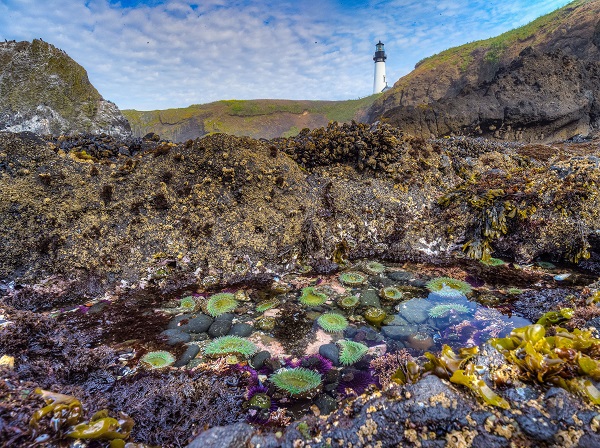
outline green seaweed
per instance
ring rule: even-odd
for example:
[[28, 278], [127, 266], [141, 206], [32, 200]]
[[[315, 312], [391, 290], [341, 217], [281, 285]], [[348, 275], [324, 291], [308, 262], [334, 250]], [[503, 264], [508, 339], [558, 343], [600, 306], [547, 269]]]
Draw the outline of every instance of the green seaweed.
[[457, 370], [462, 369], [467, 362], [478, 353], [478, 347], [463, 348], [459, 349], [458, 353], [454, 352], [450, 346], [444, 345], [438, 357], [427, 351], [424, 356], [428, 359], [424, 366], [426, 372], [431, 372], [437, 376], [444, 379], [449, 379]]
[[572, 318], [574, 313], [574, 310], [570, 308], [565, 308], [558, 311], [550, 311], [545, 313], [536, 323], [542, 325], [546, 327], [558, 324]]
[[509, 409], [510, 405], [506, 400], [497, 394], [480, 378], [474, 373], [474, 366], [471, 364], [464, 369], [459, 369], [455, 371], [449, 379], [452, 383], [463, 385], [469, 388], [473, 391], [488, 404], [505, 409]]
[[88, 423], [81, 423], [75, 426], [65, 434], [68, 437], [76, 439], [83, 439], [87, 440], [98, 439], [106, 440], [123, 439], [128, 437], [134, 425], [134, 421], [127, 415], [121, 412], [118, 419], [109, 417], [106, 409], [97, 412], [93, 415]]

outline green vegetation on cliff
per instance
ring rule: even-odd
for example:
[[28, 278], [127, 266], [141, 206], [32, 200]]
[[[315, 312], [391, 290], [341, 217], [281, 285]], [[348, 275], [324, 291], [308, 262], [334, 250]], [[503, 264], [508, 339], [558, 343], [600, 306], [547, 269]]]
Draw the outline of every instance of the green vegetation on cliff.
[[301, 129], [323, 127], [331, 121], [348, 122], [353, 120], [362, 121], [364, 113], [378, 97], [374, 95], [362, 99], [342, 101], [269, 100], [226, 100], [183, 108], [149, 111], [126, 110], [122, 111], [129, 121], [135, 135], [142, 136], [149, 132], [154, 132], [170, 140], [179, 141], [219, 132], [235, 135], [262, 138], [289, 137], [298, 134]]

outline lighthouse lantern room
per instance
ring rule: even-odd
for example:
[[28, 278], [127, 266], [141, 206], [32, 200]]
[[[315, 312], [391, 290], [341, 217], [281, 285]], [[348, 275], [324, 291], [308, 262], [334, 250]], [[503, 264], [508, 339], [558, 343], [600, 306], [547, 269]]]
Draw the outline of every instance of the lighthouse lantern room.
[[387, 87], [385, 61], [387, 57], [384, 50], [384, 45], [380, 40], [376, 45], [376, 51], [373, 59], [375, 63], [373, 93], [380, 93], [384, 91]]

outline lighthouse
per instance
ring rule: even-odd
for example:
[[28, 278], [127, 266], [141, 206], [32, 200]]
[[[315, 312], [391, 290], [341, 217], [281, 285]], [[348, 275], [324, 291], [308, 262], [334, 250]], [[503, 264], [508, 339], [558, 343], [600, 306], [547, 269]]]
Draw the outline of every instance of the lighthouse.
[[384, 91], [387, 86], [385, 65], [385, 61], [387, 57], [384, 50], [384, 45], [380, 40], [376, 45], [376, 51], [373, 59], [375, 63], [374, 76], [373, 93], [380, 93]]

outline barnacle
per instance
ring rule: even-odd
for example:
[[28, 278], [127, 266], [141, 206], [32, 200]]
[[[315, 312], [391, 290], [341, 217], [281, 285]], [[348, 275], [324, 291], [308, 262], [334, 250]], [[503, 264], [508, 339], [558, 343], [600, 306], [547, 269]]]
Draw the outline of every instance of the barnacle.
[[340, 340], [336, 342], [340, 348], [339, 358], [339, 362], [344, 365], [350, 365], [355, 363], [361, 359], [368, 351], [368, 347], [365, 345], [357, 342], [346, 340]]
[[227, 336], [219, 337], [215, 339], [205, 347], [204, 352], [205, 355], [211, 357], [220, 357], [230, 355], [240, 355], [248, 358], [258, 351], [257, 346], [248, 340], [237, 336]]
[[328, 297], [325, 293], [319, 291], [314, 287], [306, 287], [302, 289], [301, 294], [298, 300], [303, 304], [307, 306], [317, 306], [321, 305], [327, 301]]
[[389, 301], [398, 301], [402, 299], [403, 295], [401, 291], [397, 288], [393, 286], [389, 286], [381, 289], [379, 294], [381, 298], [382, 298]]
[[174, 356], [170, 353], [166, 351], [154, 351], [146, 353], [143, 357], [139, 360], [146, 366], [151, 369], [159, 369], [167, 367], [171, 365], [175, 362]]
[[349, 286], [357, 286], [361, 285], [365, 283], [366, 279], [365, 275], [359, 272], [355, 271], [348, 271], [340, 274], [339, 279], [342, 284]]
[[316, 394], [320, 389], [322, 381], [321, 375], [317, 372], [301, 367], [296, 368], [280, 369], [269, 377], [269, 381], [275, 385], [279, 390], [293, 397], [300, 398], [307, 398]]
[[330, 312], [321, 315], [317, 320], [317, 322], [321, 328], [327, 332], [340, 332], [347, 328], [348, 322], [345, 317], [340, 314]]
[[236, 299], [234, 294], [230, 293], [218, 293], [210, 296], [206, 307], [207, 311], [211, 316], [215, 317], [233, 310], [239, 305]]

